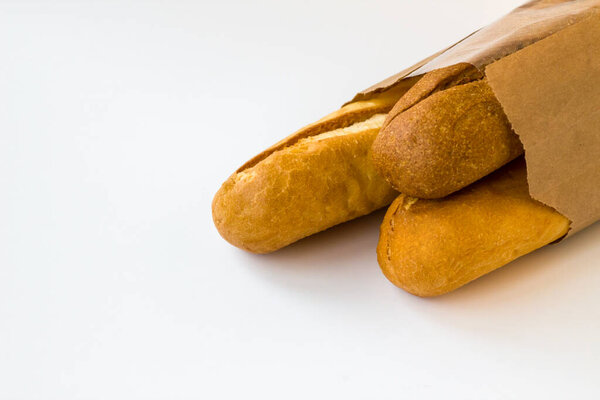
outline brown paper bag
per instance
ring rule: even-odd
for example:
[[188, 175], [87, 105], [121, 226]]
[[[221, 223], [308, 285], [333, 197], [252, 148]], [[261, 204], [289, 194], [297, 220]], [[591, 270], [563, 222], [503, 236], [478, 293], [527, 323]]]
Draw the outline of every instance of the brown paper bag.
[[518, 8], [495, 23], [479, 30], [456, 44], [357, 94], [352, 101], [366, 99], [376, 93], [387, 89], [410, 77], [418, 76], [435, 69], [467, 61], [484, 71], [490, 84], [524, 146], [530, 192], [533, 198], [554, 208], [572, 221], [570, 235], [600, 219], [600, 0], [582, 0], [568, 1], [536, 0]]

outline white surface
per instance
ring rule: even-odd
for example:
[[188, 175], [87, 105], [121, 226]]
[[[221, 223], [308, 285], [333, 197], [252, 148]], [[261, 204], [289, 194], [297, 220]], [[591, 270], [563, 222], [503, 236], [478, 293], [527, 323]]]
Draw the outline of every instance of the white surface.
[[245, 160], [288, 133], [338, 107], [356, 92], [453, 42], [518, 5], [520, 1], [240, 1], [174, 1], [2, 1], [0, 7], [0, 223], [0, 399], [282, 399], [335, 398], [354, 399], [443, 398], [450, 399], [599, 398], [600, 340], [600, 224], [561, 244], [540, 250], [450, 295], [431, 300], [418, 299], [392, 286], [380, 273], [374, 253], [382, 212], [324, 232], [267, 257], [247, 254], [223, 242], [212, 225], [209, 202], [222, 181]]

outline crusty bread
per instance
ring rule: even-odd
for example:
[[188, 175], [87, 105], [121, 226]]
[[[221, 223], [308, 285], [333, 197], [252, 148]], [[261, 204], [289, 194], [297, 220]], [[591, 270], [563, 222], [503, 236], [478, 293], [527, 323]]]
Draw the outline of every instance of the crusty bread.
[[407, 89], [401, 86], [380, 94], [369, 100], [352, 103], [295, 133], [256, 156], [231, 175], [215, 195], [212, 206], [214, 224], [222, 236], [233, 245], [254, 253], [266, 253], [274, 251], [302, 238], [388, 205], [397, 194], [374, 170], [369, 155], [372, 143], [384, 122], [386, 114]]
[[383, 128], [373, 144], [373, 161], [376, 168], [396, 190], [413, 197], [424, 198], [440, 198], [458, 190], [488, 174], [520, 155], [523, 150], [517, 135], [512, 131], [510, 124], [493, 92], [479, 71], [469, 64], [460, 64], [431, 72], [414, 85], [390, 112]]
[[552, 209], [534, 200], [529, 196], [524, 162], [521, 158], [480, 181], [443, 199], [435, 200], [424, 200], [401, 195], [390, 206], [382, 222], [377, 252], [378, 260], [384, 274], [395, 285], [417, 296], [435, 296], [449, 292], [521, 256], [559, 239], [566, 234], [569, 228], [569, 220]]

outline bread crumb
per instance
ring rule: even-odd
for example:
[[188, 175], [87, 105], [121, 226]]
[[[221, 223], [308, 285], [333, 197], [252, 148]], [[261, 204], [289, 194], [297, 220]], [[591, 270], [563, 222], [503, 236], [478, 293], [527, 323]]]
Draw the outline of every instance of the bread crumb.
[[403, 205], [405, 210], [409, 210], [413, 204], [415, 204], [418, 200], [418, 198], [417, 198], [406, 196], [405, 199], [404, 205]]

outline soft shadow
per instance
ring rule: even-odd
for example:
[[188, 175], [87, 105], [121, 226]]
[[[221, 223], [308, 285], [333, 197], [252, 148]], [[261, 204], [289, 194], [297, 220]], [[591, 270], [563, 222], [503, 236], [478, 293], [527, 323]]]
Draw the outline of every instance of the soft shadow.
[[318, 263], [320, 268], [327, 266], [336, 267], [353, 264], [356, 259], [363, 258], [367, 253], [371, 259], [375, 254], [377, 244], [379, 236], [379, 228], [385, 214], [385, 208], [368, 215], [338, 225], [316, 234], [303, 239], [273, 253], [262, 255], [248, 254], [248, 257], [258, 261], [263, 265], [281, 268], [291, 268], [300, 267], [304, 270], [312, 268]]
[[252, 268], [254, 275], [271, 282], [278, 286], [307, 295], [322, 297], [339, 301], [360, 292], [365, 295], [373, 285], [379, 284], [385, 279], [379, 269], [376, 257], [376, 248], [379, 236], [379, 228], [386, 210], [380, 210], [371, 214], [339, 225], [304, 239], [271, 254], [263, 255], [244, 254], [244, 264]]

